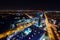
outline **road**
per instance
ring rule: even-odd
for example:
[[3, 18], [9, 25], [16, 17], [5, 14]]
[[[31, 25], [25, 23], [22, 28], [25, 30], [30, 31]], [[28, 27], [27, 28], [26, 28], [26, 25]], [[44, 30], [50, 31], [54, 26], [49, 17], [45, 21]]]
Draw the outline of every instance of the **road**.
[[[32, 21], [31, 22], [27, 23], [29, 24], [25, 23], [22, 25], [20, 25], [20, 24], [16, 26], [18, 27], [13, 30], [7, 30], [7, 31], [0, 34], [0, 39], [10, 35], [16, 32], [21, 31], [30, 26], [34, 24], [36, 22]], [[29, 18], [33, 18], [27, 14], [26, 14]]]
[[[58, 33], [56, 27], [58, 26], [50, 23], [49, 24], [49, 20], [46, 14], [44, 13], [46, 26], [47, 32], [50, 39], [51, 40], [60, 40], [60, 37]], [[56, 39], [55, 37], [56, 35]], [[53, 29], [53, 30], [52, 31], [52, 29]]]

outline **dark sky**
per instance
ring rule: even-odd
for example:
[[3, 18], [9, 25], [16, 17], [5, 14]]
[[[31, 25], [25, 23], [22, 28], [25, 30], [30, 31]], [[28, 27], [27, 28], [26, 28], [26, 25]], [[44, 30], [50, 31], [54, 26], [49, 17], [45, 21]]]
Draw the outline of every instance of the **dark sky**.
[[4, 0], [6, 1], [3, 0], [1, 1], [0, 2], [0, 9], [34, 9], [39, 10], [37, 9], [46, 10], [60, 10], [60, 2], [58, 1], [51, 1], [47, 0], [43, 1], [33, 1], [29, 0], [31, 1], [27, 0], [29, 1], [25, 0], [26, 1], [20, 0], [12, 0], [14, 1], [10, 0], [11, 1], [7, 0], [9, 1]]

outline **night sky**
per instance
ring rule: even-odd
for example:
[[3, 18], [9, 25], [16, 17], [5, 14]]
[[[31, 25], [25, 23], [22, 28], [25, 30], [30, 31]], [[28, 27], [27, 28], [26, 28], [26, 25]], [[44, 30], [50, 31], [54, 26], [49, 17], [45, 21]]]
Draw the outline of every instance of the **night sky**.
[[14, 9], [12, 10], [17, 9], [28, 9], [32, 10], [30, 9], [39, 10], [37, 9], [46, 10], [60, 10], [60, 2], [58, 1], [51, 1], [47, 0], [43, 1], [39, 0], [41, 1], [33, 1], [29, 0], [31, 1], [27, 0], [23, 1], [24, 0], [12, 0], [14, 1], [10, 0], [11, 1], [7, 0], [1, 0], [0, 3], [0, 10], [7, 9]]

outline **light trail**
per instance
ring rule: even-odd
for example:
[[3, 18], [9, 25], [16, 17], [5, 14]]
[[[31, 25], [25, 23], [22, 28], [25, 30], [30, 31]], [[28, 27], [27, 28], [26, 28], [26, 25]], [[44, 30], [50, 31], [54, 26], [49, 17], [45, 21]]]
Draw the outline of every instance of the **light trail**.
[[55, 40], [54, 35], [51, 28], [51, 24], [49, 22], [48, 18], [44, 12], [45, 19], [46, 27], [48, 34], [48, 35], [50, 39], [51, 40]]
[[46, 19], [45, 20], [46, 25], [49, 38], [52, 40], [55, 40], [55, 38], [51, 28], [53, 28], [54, 32], [57, 37], [58, 40], [60, 40], [60, 37], [58, 33], [56, 27], [58, 26], [50, 23], [49, 23], [47, 15], [44, 13]]
[[55, 26], [53, 24], [52, 27], [58, 39], [59, 40], [60, 40], [60, 37]]
[[26, 13], [24, 14], [26, 15], [31, 19], [33, 17], [31, 16]]
[[21, 31], [30, 26], [34, 24], [34, 21], [33, 21], [29, 23], [24, 25], [18, 25], [18, 27], [13, 30], [9, 30], [5, 32], [0, 34], [0, 39], [4, 37], [8, 36], [16, 32]]
[[[36, 22], [34, 21], [30, 22], [28, 24], [26, 23], [23, 25], [18, 25], [16, 26], [18, 27], [13, 30], [9, 30], [5, 32], [0, 34], [0, 39], [4, 37], [8, 36], [16, 32], [21, 31], [30, 26], [34, 24]], [[27, 16], [31, 19], [33, 17], [27, 14], [24, 14]]]

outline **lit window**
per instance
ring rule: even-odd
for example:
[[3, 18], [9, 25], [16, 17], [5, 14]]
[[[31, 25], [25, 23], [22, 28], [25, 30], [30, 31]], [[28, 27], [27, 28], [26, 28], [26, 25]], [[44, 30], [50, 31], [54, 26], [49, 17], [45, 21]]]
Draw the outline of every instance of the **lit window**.
[[24, 32], [26, 35], [30, 34], [32, 30], [29, 28], [24, 31]]

